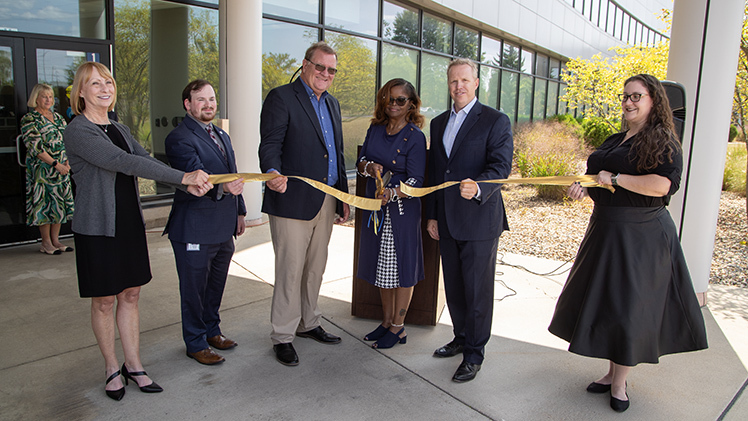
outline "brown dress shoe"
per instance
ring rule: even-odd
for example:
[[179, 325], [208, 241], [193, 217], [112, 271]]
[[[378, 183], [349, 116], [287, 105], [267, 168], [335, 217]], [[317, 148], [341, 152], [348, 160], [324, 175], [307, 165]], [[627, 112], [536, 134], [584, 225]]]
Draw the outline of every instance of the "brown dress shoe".
[[212, 365], [219, 364], [225, 361], [224, 357], [223, 357], [215, 352], [210, 348], [207, 348], [194, 353], [186, 352], [187, 356], [194, 359], [202, 364], [208, 365]]
[[220, 350], [225, 350], [230, 349], [238, 345], [234, 340], [229, 339], [222, 335], [217, 335], [207, 339], [208, 344], [213, 347]]

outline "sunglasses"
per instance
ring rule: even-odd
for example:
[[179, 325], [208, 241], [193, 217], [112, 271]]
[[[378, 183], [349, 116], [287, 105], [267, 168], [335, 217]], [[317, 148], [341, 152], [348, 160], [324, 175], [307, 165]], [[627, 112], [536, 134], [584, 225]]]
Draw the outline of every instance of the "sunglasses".
[[630, 99], [632, 103], [633, 102], [639, 102], [642, 96], [646, 96], [649, 94], [634, 93], [632, 94], [618, 94], [618, 98], [620, 99], [622, 103], [625, 102]]
[[338, 71], [336, 68], [323, 66], [323, 65], [315, 63], [309, 60], [307, 60], [307, 61], [315, 66], [316, 71], [323, 73], [326, 70], [329, 75], [334, 76], [337, 72]]
[[409, 100], [409, 98], [405, 97], [400, 97], [394, 98], [390, 97], [389, 99], [389, 103], [390, 105], [394, 103], [395, 103], [399, 106], [404, 106]]

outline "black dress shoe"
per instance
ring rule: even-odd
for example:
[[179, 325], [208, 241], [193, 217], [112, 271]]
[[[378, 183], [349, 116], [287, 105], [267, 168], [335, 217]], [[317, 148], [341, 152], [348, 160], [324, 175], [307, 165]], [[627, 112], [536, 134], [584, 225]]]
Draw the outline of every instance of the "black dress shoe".
[[451, 357], [456, 356], [454, 355], [462, 354], [463, 350], [463, 345], [458, 343], [454, 340], [449, 343], [435, 350], [433, 356], [442, 358]]
[[612, 385], [608, 384], [607, 385], [594, 382], [593, 382], [588, 385], [588, 386], [586, 390], [591, 393], [600, 394], [609, 392], [611, 390], [611, 386]]
[[476, 364], [463, 361], [458, 368], [453, 376], [452, 380], [459, 383], [470, 381], [476, 377], [477, 373], [481, 368], [481, 364]]
[[293, 343], [281, 343], [273, 346], [273, 349], [276, 355], [276, 359], [282, 364], [289, 366], [297, 366], [299, 362], [298, 356], [292, 344]]
[[313, 339], [321, 343], [330, 344], [336, 344], [341, 342], [341, 338], [337, 336], [331, 334], [327, 332], [320, 326], [319, 326], [309, 331], [303, 332], [299, 332], [295, 335], [299, 337], [309, 338]]

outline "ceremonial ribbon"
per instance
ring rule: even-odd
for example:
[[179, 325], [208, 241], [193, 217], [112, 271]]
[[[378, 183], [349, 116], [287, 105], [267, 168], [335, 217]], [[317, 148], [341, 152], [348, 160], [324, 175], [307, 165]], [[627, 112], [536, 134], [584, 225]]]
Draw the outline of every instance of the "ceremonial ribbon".
[[[597, 183], [594, 175], [579, 175], [577, 176], [561, 176], [539, 177], [508, 179], [480, 180], [476, 183], [509, 184], [527, 184], [548, 185], [567, 186], [577, 181], [584, 187], [602, 187], [614, 192], [613, 186], [602, 186]], [[377, 199], [360, 197], [343, 192], [318, 181], [299, 176], [286, 176], [304, 181], [315, 188], [343, 202], [360, 209], [375, 211], [381, 209], [381, 200]], [[237, 173], [233, 174], [215, 174], [209, 176], [209, 181], [214, 184], [230, 182], [243, 177], [244, 182], [255, 181], [268, 181], [283, 175], [272, 173], [260, 174], [256, 173]], [[460, 181], [449, 181], [436, 186], [421, 188], [415, 188], [401, 182], [400, 187], [402, 193], [412, 197], [421, 197], [438, 190], [446, 188], [460, 183]]]
[[[511, 179], [478, 180], [477, 183], [508, 184], [525, 184], [548, 185], [567, 186], [575, 182], [579, 182], [584, 187], [602, 187], [614, 192], [613, 186], [603, 186], [598, 184], [594, 175], [579, 175], [577, 176], [560, 176], [534, 177]], [[436, 186], [420, 188], [413, 187], [401, 182], [400, 186], [401, 192], [412, 197], [422, 197], [435, 191], [449, 187], [461, 183], [460, 181], [448, 181]]]

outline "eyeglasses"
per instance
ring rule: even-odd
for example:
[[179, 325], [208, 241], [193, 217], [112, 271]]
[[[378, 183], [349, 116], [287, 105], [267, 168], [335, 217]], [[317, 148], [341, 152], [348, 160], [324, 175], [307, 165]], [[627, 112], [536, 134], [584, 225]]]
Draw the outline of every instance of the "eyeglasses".
[[390, 97], [389, 99], [389, 103], [391, 106], [394, 102], [395, 103], [399, 106], [404, 106], [410, 98], [404, 97], [400, 97], [394, 98]]
[[620, 99], [622, 103], [625, 102], [630, 99], [632, 103], [633, 102], [639, 102], [642, 96], [646, 96], [649, 94], [634, 93], [632, 94], [618, 94], [618, 98]]
[[331, 67], [326, 67], [322, 65], [315, 63], [310, 60], [306, 60], [310, 63], [314, 65], [316, 70], [321, 73], [326, 71], [324, 70], [326, 70], [329, 75], [333, 76], [337, 73], [338, 69]]

